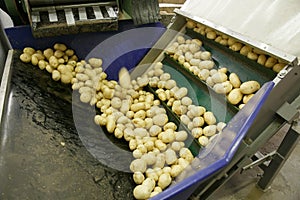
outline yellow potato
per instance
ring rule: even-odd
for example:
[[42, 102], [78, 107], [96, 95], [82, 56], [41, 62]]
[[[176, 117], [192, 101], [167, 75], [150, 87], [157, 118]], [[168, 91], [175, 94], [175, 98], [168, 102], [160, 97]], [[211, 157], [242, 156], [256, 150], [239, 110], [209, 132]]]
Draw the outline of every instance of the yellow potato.
[[260, 89], [260, 84], [256, 81], [249, 81], [242, 83], [240, 87], [241, 92], [244, 94], [251, 94], [255, 92]]
[[241, 109], [246, 105], [244, 104], [240, 104], [239, 107], [239, 109]]
[[194, 21], [190, 20], [188, 20], [186, 24], [186, 27], [190, 29], [192, 29], [196, 27], [196, 23]]
[[238, 42], [236, 42], [236, 44], [235, 42], [232, 46], [228, 47], [234, 51], [240, 51], [243, 46], [244, 45]]
[[242, 99], [243, 98], [243, 94], [241, 92], [239, 88], [237, 88], [233, 89], [228, 95], [227, 98], [230, 103], [234, 105], [238, 104]]
[[265, 65], [267, 59], [265, 55], [264, 54], [260, 54], [258, 57], [257, 62], [258, 63], [262, 65]]
[[216, 123], [216, 119], [213, 113], [209, 111], [208, 111], [204, 113], [203, 116], [204, 120], [208, 125], [212, 125]]
[[69, 84], [71, 81], [73, 77], [72, 73], [71, 72], [67, 73], [61, 74], [61, 82], [65, 84]]
[[60, 50], [56, 50], [54, 53], [54, 56], [57, 58], [62, 58], [63, 57], [65, 53], [64, 52]]
[[31, 55], [27, 53], [24, 53], [20, 55], [20, 60], [23, 62], [27, 63], [31, 62]]
[[38, 65], [41, 70], [45, 69], [48, 63], [46, 62], [48, 61], [43, 60], [39, 60]]
[[227, 39], [222, 39], [219, 43], [222, 45], [227, 46], [228, 44], [228, 43]]
[[222, 38], [223, 37], [219, 36], [217, 37], [216, 37], [215, 41], [219, 43], [222, 39]]
[[67, 49], [65, 52], [66, 55], [69, 56], [69, 57], [74, 55], [74, 50], [70, 49]]
[[54, 45], [54, 49], [57, 50], [66, 51], [67, 49], [66, 45], [61, 43], [57, 43]]
[[249, 55], [247, 54], [252, 51], [252, 48], [248, 46], [247, 47], [246, 45], [242, 47], [240, 51], [240, 55], [241, 54], [245, 56]]
[[212, 79], [214, 83], [221, 83], [227, 81], [227, 75], [224, 73], [218, 71], [218, 72], [212, 75]]
[[214, 40], [217, 36], [215, 31], [210, 31], [206, 33], [206, 37], [209, 39], [213, 39]]
[[55, 56], [51, 56], [49, 59], [49, 63], [52, 67], [57, 68], [59, 64], [58, 60]]
[[43, 53], [45, 57], [49, 60], [50, 57], [53, 56], [54, 52], [51, 48], [49, 48], [45, 50], [44, 49]]
[[229, 80], [233, 87], [235, 88], [239, 88], [241, 84], [241, 82], [239, 78], [236, 73], [231, 73], [229, 76]]
[[225, 94], [229, 93], [232, 89], [233, 88], [232, 84], [228, 81], [226, 81], [222, 83], [218, 83], [213, 86], [214, 91], [217, 93], [221, 94]]
[[37, 50], [37, 52], [32, 55], [32, 56], [36, 56], [38, 60], [42, 60], [46, 58], [45, 57], [41, 52], [40, 54]]
[[34, 49], [31, 47], [26, 47], [23, 49], [23, 53], [28, 53], [26, 54], [33, 55], [35, 53], [35, 49]]
[[251, 53], [250, 51], [247, 55], [247, 59], [248, 58], [252, 60], [257, 60], [258, 59], [258, 55], [255, 53], [251, 51]]
[[38, 60], [37, 56], [33, 55], [31, 57], [31, 61], [32, 65], [38, 65], [39, 60]]
[[61, 76], [60, 72], [57, 70], [53, 70], [52, 73], [52, 78], [55, 82], [56, 81], [60, 80]]
[[233, 38], [228, 38], [228, 42], [227, 40], [229, 46], [232, 46], [235, 42], [236, 44], [236, 40]]
[[244, 95], [243, 99], [243, 103], [246, 104], [254, 95], [255, 94], [250, 94], [248, 95]]
[[282, 70], [285, 66], [287, 64], [282, 63], [278, 63], [274, 65], [272, 69], [273, 69], [273, 71], [277, 72], [277, 73]]
[[266, 60], [265, 67], [270, 68], [271, 68], [277, 63], [277, 59], [273, 57], [270, 57]]

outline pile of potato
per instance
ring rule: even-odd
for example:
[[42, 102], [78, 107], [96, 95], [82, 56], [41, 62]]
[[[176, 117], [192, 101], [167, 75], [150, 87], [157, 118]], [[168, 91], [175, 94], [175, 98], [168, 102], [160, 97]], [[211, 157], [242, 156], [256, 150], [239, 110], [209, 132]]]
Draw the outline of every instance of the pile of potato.
[[52, 74], [52, 78], [56, 81], [61, 80], [62, 83], [69, 84], [75, 74], [74, 69], [78, 60], [77, 56], [74, 54], [74, 50], [67, 48], [65, 44], [57, 43], [52, 48], [48, 48], [42, 51], [40, 50], [36, 50], [30, 47], [23, 48], [23, 52], [20, 56], [20, 60], [26, 63], [30, 63], [35, 66], [37, 66], [42, 70], [46, 69], [50, 73]]
[[[233, 72], [229, 73], [226, 67], [224, 67], [217, 69], [212, 59], [210, 52], [201, 49], [202, 42], [198, 39], [186, 39], [182, 36], [178, 36], [174, 42], [166, 49], [166, 53], [171, 57], [176, 60], [184, 67], [190, 71], [209, 86], [217, 93], [226, 95], [228, 102], [234, 105], [238, 105], [240, 109], [251, 99], [256, 91], [260, 89], [260, 85], [257, 81], [251, 80], [252, 81], [241, 82], [241, 81], [237, 74]], [[177, 113], [176, 109], [172, 110]]]
[[[97, 124], [106, 128], [107, 132], [113, 134], [117, 138], [126, 140], [133, 155], [134, 159], [129, 167], [133, 174], [133, 179], [137, 185], [133, 192], [135, 199], [147, 199], [161, 192], [165, 189], [187, 168], [191, 171], [195, 171], [199, 165], [199, 159], [194, 157], [190, 150], [185, 146], [185, 142], [188, 137], [188, 132], [184, 130], [177, 130], [177, 125], [169, 120], [165, 109], [161, 104], [159, 99], [155, 99], [155, 95], [142, 89], [149, 84], [152, 88], [157, 88], [156, 92], [160, 99], [167, 102], [172, 109], [192, 131], [194, 137], [198, 139], [201, 144], [205, 146], [209, 143], [209, 138], [219, 132], [226, 124], [222, 122], [217, 123], [216, 119], [212, 112], [206, 111], [205, 107], [193, 105], [191, 100], [187, 95], [187, 88], [183, 87], [178, 87], [175, 81], [171, 79], [170, 74], [164, 72], [162, 63], [159, 62], [152, 65], [146, 73], [135, 80], [131, 80], [130, 75], [126, 68], [122, 68], [119, 73], [119, 82], [112, 80], [106, 80], [107, 76], [102, 67], [102, 60], [98, 58], [91, 58], [86, 61], [84, 60], [78, 61], [73, 52], [72, 56], [66, 57], [67, 47], [62, 44], [56, 44], [52, 50], [48, 49], [43, 52], [35, 50], [29, 47], [24, 48], [23, 54], [19, 58], [26, 63], [32, 62], [36, 57], [40, 58], [38, 62], [33, 61], [32, 65], [37, 65], [42, 69], [52, 69], [47, 71], [52, 73], [52, 78], [56, 81], [61, 80], [64, 83], [71, 83], [72, 90], [78, 90], [81, 101], [97, 107], [102, 113], [95, 116], [93, 121]], [[70, 72], [72, 76], [67, 81], [63, 81], [62, 76]], [[64, 52], [64, 56], [57, 56], [56, 51]], [[40, 61], [45, 63], [45, 67], [41, 67]], [[61, 60], [65, 57], [64, 62]], [[59, 72], [60, 79], [58, 77]]]
[[193, 30], [194, 31], [201, 34], [209, 39], [213, 40], [220, 44], [225, 46], [236, 52], [238, 52], [243, 55], [250, 59], [255, 61], [261, 65], [267, 68], [269, 68], [278, 73], [281, 70], [286, 66], [286, 63], [278, 59], [273, 57], [266, 54], [262, 51], [258, 49], [245, 45], [233, 38], [222, 33], [220, 33], [211, 28], [204, 25], [196, 22], [189, 19], [187, 19], [186, 27]]

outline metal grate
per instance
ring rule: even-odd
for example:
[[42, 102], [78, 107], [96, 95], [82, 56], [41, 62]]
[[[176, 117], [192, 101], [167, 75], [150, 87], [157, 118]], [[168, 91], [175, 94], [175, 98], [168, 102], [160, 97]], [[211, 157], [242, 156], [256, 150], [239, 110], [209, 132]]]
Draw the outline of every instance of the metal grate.
[[34, 36], [38, 37], [59, 35], [64, 34], [69, 34], [81, 32], [88, 32], [112, 30], [117, 30], [118, 16], [118, 8], [116, 4], [108, 3], [97, 3], [91, 4], [70, 5], [41, 7], [31, 8], [30, 16], [32, 28]]

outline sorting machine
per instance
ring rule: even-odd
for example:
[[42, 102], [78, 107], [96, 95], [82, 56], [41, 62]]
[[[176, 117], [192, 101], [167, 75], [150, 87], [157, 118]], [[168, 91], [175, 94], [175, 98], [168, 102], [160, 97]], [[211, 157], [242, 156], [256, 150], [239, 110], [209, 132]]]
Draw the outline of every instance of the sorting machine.
[[[204, 1], [188, 0], [181, 9], [175, 10], [176, 15], [166, 29], [159, 23], [138, 27], [127, 21], [120, 22], [117, 31], [108, 33], [98, 32], [36, 39], [31, 33], [32, 27], [15, 27], [1, 32], [1, 46], [8, 51], [5, 66], [2, 62], [3, 69], [1, 85], [1, 110], [0, 176], [1, 180], [0, 189], [4, 198], [23, 196], [29, 198], [44, 196], [62, 198], [66, 197], [105, 198], [125, 199], [132, 198], [133, 181], [128, 170], [130, 162], [128, 150], [122, 142], [111, 137], [103, 130], [93, 124], [93, 111], [83, 111], [77, 96], [64, 86], [52, 81], [48, 74], [20, 62], [18, 58], [21, 49], [27, 46], [43, 49], [57, 42], [63, 42], [75, 50], [80, 58], [84, 59], [95, 56], [102, 57], [104, 69], [110, 79], [118, 79], [117, 72], [124, 65], [130, 70], [133, 77], [141, 76], [151, 63], [162, 62], [165, 70], [172, 75], [179, 85], [187, 87], [192, 100], [213, 111], [217, 119], [227, 123], [221, 134], [216, 135], [209, 145], [201, 148], [195, 154], [201, 161], [194, 171], [185, 171], [185, 175], [174, 181], [172, 185], [152, 199], [205, 199], [210, 196], [236, 173], [258, 166], [264, 171], [257, 185], [264, 190], [268, 189], [299, 140], [299, 122], [300, 90], [298, 86], [300, 79], [300, 71], [296, 46], [299, 41], [298, 32], [292, 33], [286, 31], [286, 27], [299, 26], [290, 22], [297, 22], [294, 7], [297, 2], [248, 1], [242, 3], [237, 0], [231, 0], [224, 6], [221, 1], [215, 0], [210, 2]], [[165, 53], [165, 49], [176, 39], [178, 35], [202, 40], [204, 49], [211, 52], [217, 68], [226, 66], [228, 70], [239, 74], [242, 81], [257, 80], [262, 86], [250, 101], [241, 109], [227, 103], [226, 97], [218, 94]], [[285, 63], [285, 67], [280, 72], [275, 72], [216, 42], [188, 28], [185, 23], [190, 20], [200, 24], [254, 48]], [[285, 124], [290, 126], [278, 148], [271, 152], [262, 154], [260, 150]], [[32, 8], [30, 12], [31, 26], [38, 27], [38, 10]], [[110, 22], [114, 22], [116, 14], [115, 4], [105, 4], [105, 9], [111, 9]], [[45, 6], [49, 1], [26, 1], [32, 5]], [[64, 30], [70, 29], [70, 21], [66, 19]], [[275, 20], [283, 25], [281, 29], [274, 25]], [[290, 11], [281, 14], [282, 7]], [[54, 6], [55, 8], [70, 9], [63, 6]], [[56, 5], [62, 1], [50, 1]], [[69, 12], [66, 16], [77, 16]], [[36, 29], [38, 35], [44, 31]], [[92, 1], [98, 5], [104, 2]], [[64, 1], [66, 3], [73, 3], [76, 1]]]

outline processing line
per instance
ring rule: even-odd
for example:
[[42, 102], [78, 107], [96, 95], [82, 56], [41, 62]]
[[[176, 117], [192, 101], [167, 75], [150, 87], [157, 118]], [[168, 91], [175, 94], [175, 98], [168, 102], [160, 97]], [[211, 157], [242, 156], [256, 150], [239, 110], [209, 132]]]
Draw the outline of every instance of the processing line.
[[[0, 189], [4, 199], [17, 197], [34, 198], [44, 195], [49, 198], [79, 198], [134, 199], [132, 192], [135, 186], [129, 166], [134, 159], [127, 143], [110, 135], [105, 128], [100, 129], [94, 122], [95, 109], [79, 101], [80, 96], [69, 87], [51, 79], [47, 72], [20, 61], [22, 49], [29, 46], [38, 49], [45, 49], [57, 43], [63, 43], [74, 50], [79, 58], [87, 60], [94, 57], [103, 58], [103, 71], [107, 74], [108, 80], [118, 80], [118, 71], [125, 66], [130, 73], [132, 79], [143, 77], [155, 63], [161, 62], [164, 70], [175, 80], [178, 86], [187, 88], [187, 94], [195, 104], [200, 105], [213, 112], [217, 121], [226, 123], [226, 127], [210, 138], [208, 144], [204, 145], [197, 139], [188, 141], [189, 148], [198, 161], [185, 168], [178, 177], [174, 178], [171, 185], [150, 199], [205, 199], [209, 197], [235, 174], [259, 166], [264, 172], [257, 184], [263, 190], [267, 190], [299, 141], [299, 123], [300, 89], [297, 85], [300, 79], [298, 36], [299, 26], [290, 23], [297, 21], [294, 8], [297, 1], [282, 2], [260, 1], [250, 1], [243, 4], [237, 0], [231, 0], [224, 6], [221, 1], [188, 0], [181, 8], [175, 10], [176, 15], [167, 27], [157, 22], [158, 16], [148, 18], [152, 23], [143, 23], [146, 19], [120, 20], [120, 10], [125, 3], [120, 1], [50, 1], [26, 0], [25, 5], [30, 25], [6, 29], [1, 35], [1, 47], [8, 50], [1, 80], [1, 91], [0, 179]], [[260, 85], [247, 103], [231, 101], [229, 96], [235, 87], [228, 92], [216, 89], [216, 82], [210, 83], [207, 78], [212, 76], [210, 69], [217, 73], [225, 68], [225, 75], [238, 74], [241, 83], [255, 80]], [[184, 52], [184, 45], [191, 44], [191, 41], [201, 41], [201, 52], [208, 52], [211, 56], [208, 60], [213, 64], [209, 70], [205, 67], [200, 76], [191, 61]], [[290, 126], [280, 145], [275, 151], [263, 154], [259, 150], [285, 125]], [[180, 128], [193, 135], [189, 125], [184, 123], [174, 110], [161, 100], [169, 115]], [[278, 13], [283, 8], [290, 11], [278, 16]], [[281, 28], [275, 25], [274, 21], [281, 23]], [[204, 76], [204, 69], [208, 70], [209, 75]], [[273, 60], [273, 64], [267, 64], [267, 60]], [[176, 49], [181, 44], [183, 49]], [[202, 57], [198, 62], [206, 60]], [[290, 31], [285, 31], [288, 26]]]

